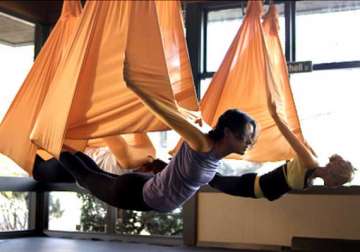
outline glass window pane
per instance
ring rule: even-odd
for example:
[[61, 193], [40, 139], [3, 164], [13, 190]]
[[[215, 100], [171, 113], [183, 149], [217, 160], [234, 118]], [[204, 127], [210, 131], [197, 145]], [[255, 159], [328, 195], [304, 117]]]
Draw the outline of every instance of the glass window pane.
[[163, 160], [167, 162], [171, 157], [169, 153], [176, 145], [180, 139], [180, 136], [173, 130], [169, 130], [171, 131], [157, 132], [149, 132], [147, 133], [150, 139], [156, 150], [156, 158], [162, 159]]
[[34, 46], [32, 45], [16, 47], [0, 44], [0, 67], [1, 71], [0, 80], [2, 84], [0, 87], [0, 98], [2, 102], [0, 104], [0, 121], [2, 119], [15, 96], [18, 91], [31, 67], [33, 62], [34, 52]]
[[[34, 33], [34, 25], [24, 21], [2, 13], [0, 11], [0, 25], [1, 29], [0, 38], [0, 84], [0, 123], [3, 117], [23, 82], [32, 65], [34, 56], [34, 47], [33, 43]], [[8, 158], [1, 154], [0, 155], [0, 176], [28, 176], [24, 171]]]
[[[358, 81], [360, 78], [360, 68], [342, 69], [338, 70], [316, 71], [311, 73], [291, 74], [291, 84], [295, 101], [300, 119], [303, 133], [305, 137], [320, 157], [320, 162], [325, 163], [330, 155], [336, 153], [342, 155], [351, 162], [356, 167], [360, 167], [360, 158], [358, 154], [358, 141], [360, 138], [360, 120], [358, 114], [358, 109], [360, 106], [360, 98], [359, 100], [360, 86]], [[359, 170], [352, 184], [360, 184], [360, 173]]]
[[200, 82], [200, 99], [202, 99], [208, 88], [211, 82], [212, 78], [208, 78], [206, 79], [202, 79]]
[[[213, 72], [217, 71], [221, 63], [235, 36], [239, 29], [243, 19], [243, 10], [240, 8], [234, 8], [232, 9], [221, 10], [215, 11], [211, 11], [208, 13], [207, 36], [206, 42], [207, 50], [207, 58], [206, 66], [208, 72]], [[284, 4], [276, 4], [279, 15], [280, 34], [279, 34], [281, 42], [284, 49], [285, 41], [285, 33]], [[267, 11], [268, 7], [267, 4], [264, 8], [264, 13]]]
[[182, 209], [178, 208], [171, 213], [160, 213], [152, 211], [150, 212], [144, 212], [124, 210], [119, 209], [117, 213], [116, 230], [119, 233], [127, 235], [156, 235], [176, 237], [182, 236], [183, 226]]
[[[1, 71], [0, 78], [0, 101], [1, 99], [0, 108], [0, 121], [1, 121], [22, 84], [33, 63], [34, 51], [34, 45], [19, 46], [17, 47], [7, 44], [2, 44], [0, 39], [0, 67]], [[27, 176], [27, 173], [23, 170], [15, 163], [10, 159], [0, 153], [0, 176]], [[0, 18], [0, 27], [2, 24]]]
[[234, 8], [236, 9], [231, 9], [215, 11], [211, 11], [208, 13], [207, 34], [206, 42], [207, 50], [207, 72], [217, 71], [227, 51], [237, 32], [240, 27], [243, 17], [241, 8]]
[[24, 170], [8, 157], [0, 153], [0, 176], [13, 177], [24, 177], [29, 176]]
[[7, 232], [14, 231], [29, 230], [29, 193], [25, 192], [0, 192], [0, 232]]
[[296, 61], [312, 60], [314, 63], [343, 61], [360, 60], [360, 55], [359, 45], [360, 43], [360, 34], [357, 26], [360, 21], [360, 1], [296, 1]]
[[107, 205], [89, 194], [70, 192], [50, 192], [49, 203], [49, 230], [73, 231], [88, 232], [106, 232], [105, 218], [107, 213]]

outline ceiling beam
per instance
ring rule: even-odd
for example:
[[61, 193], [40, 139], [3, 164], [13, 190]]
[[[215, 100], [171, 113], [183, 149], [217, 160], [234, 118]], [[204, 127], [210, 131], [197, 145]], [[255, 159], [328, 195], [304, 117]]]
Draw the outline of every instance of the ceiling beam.
[[48, 0], [45, 1], [35, 0], [30, 1], [26, 0], [2, 0], [0, 3], [0, 12], [2, 12], [25, 20], [34, 23], [50, 24], [55, 23], [58, 18], [59, 17], [62, 5], [62, 1], [58, 1]]

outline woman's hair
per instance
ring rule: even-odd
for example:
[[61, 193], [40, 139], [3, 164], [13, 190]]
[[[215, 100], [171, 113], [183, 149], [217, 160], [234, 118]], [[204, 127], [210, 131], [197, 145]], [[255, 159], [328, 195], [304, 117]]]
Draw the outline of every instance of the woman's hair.
[[252, 125], [254, 130], [253, 137], [255, 137], [256, 127], [256, 122], [247, 114], [238, 110], [239, 109], [230, 109], [226, 111], [225, 111], [219, 118], [217, 123], [214, 129], [210, 130], [208, 134], [210, 138], [216, 142], [220, 140], [224, 137], [224, 129], [226, 128], [230, 129], [233, 133], [237, 133], [241, 137], [243, 137], [245, 133], [246, 127], [248, 124]]
[[329, 158], [329, 162], [332, 162], [336, 164], [332, 170], [330, 172], [334, 180], [336, 180], [339, 184], [343, 184], [349, 182], [353, 179], [354, 174], [357, 169], [348, 161], [344, 160], [340, 155], [336, 154], [334, 154]]

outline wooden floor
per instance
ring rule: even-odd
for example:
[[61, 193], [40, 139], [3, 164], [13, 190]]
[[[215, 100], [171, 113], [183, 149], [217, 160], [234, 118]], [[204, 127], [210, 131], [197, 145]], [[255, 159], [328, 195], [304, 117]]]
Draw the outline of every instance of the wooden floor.
[[43, 237], [32, 237], [30, 238], [20, 238], [0, 240], [0, 251], [3, 252], [186, 252], [190, 251], [197, 252], [230, 252], [234, 251], [249, 252], [245, 250], [218, 249], [210, 248], [199, 248], [163, 246], [134, 243], [126, 243], [115, 241], [102, 241], [82, 240], [70, 239]]

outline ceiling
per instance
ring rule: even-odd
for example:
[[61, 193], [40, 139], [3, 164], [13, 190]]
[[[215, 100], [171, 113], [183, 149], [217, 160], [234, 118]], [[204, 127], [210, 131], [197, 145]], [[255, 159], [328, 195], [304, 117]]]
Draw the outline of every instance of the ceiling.
[[[49, 25], [54, 24], [60, 15], [63, 0], [0, 0], [0, 43], [16, 46], [17, 45], [21, 45], [34, 42], [34, 24], [40, 24]], [[241, 2], [239, 1], [229, 1], [183, 0], [181, 1], [186, 4], [199, 3], [205, 3], [211, 5], [216, 2], [228, 3]], [[81, 0], [83, 4], [86, 0]]]
[[20, 46], [33, 43], [34, 42], [35, 26], [36, 23], [47, 24], [54, 24], [60, 15], [62, 4], [62, 0], [48, 0], [44, 1], [32, 0], [23, 1], [13, 0], [12, 1], [6, 0], [0, 0], [0, 43], [11, 46]]
[[2, 13], [0, 13], [0, 43], [7, 45], [14, 46], [20, 46], [30, 44], [32, 44], [34, 40], [34, 32], [35, 28], [34, 24], [13, 17]]

